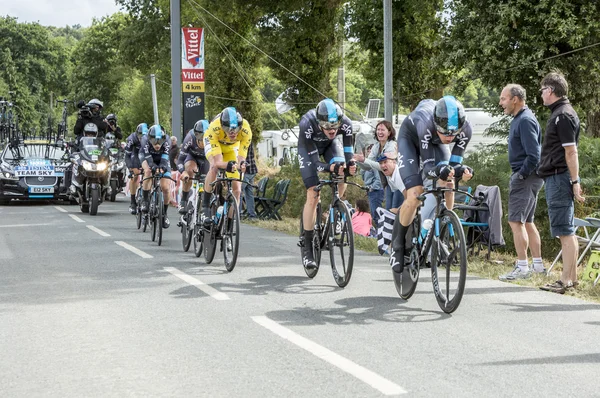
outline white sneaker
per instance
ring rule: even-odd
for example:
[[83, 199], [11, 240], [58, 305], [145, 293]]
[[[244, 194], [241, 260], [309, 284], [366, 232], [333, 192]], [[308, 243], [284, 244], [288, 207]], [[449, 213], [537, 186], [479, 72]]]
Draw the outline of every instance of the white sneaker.
[[510, 272], [506, 274], [499, 276], [499, 280], [504, 281], [508, 281], [520, 279], [527, 279], [531, 277], [532, 273], [531, 269], [528, 268], [526, 271], [522, 271], [518, 266], [514, 266], [516, 267]]

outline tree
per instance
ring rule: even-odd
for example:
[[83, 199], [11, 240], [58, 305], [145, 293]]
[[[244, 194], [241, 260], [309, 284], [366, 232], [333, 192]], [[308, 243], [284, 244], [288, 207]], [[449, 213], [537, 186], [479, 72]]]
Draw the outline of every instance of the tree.
[[519, 83], [525, 87], [529, 95], [528, 104], [539, 112], [547, 114], [541, 103], [536, 97], [541, 79], [552, 69], [559, 69], [565, 74], [570, 86], [569, 99], [587, 116], [588, 126], [587, 131], [596, 136], [600, 135], [600, 97], [597, 86], [600, 76], [600, 47], [594, 46], [581, 51], [576, 50], [600, 43], [600, 7], [597, 2], [570, 0], [543, 0], [532, 2], [528, 0], [504, 0], [500, 2], [488, 0], [455, 0], [450, 3], [450, 17], [449, 34], [445, 47], [447, 51], [445, 58], [449, 64], [466, 67], [471, 71], [471, 75], [463, 81], [463, 86], [469, 79], [480, 78], [483, 84], [499, 91], [508, 83]]

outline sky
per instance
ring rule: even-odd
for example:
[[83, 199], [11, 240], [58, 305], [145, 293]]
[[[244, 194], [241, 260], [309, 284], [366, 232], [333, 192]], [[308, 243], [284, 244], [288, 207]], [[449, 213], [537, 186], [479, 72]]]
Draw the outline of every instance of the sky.
[[41, 25], [62, 27], [79, 24], [84, 27], [90, 26], [94, 17], [98, 19], [106, 15], [109, 15], [119, 11], [119, 7], [116, 5], [114, 0], [0, 0], [0, 16], [9, 16], [18, 18], [18, 22], [39, 22]]

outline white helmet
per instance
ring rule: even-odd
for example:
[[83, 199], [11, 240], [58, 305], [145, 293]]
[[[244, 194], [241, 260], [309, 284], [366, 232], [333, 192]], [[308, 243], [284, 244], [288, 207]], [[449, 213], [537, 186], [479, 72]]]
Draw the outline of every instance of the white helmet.
[[103, 104], [100, 100], [96, 99], [93, 99], [89, 101], [87, 105], [89, 106], [91, 105], [100, 106], [98, 107], [103, 108]]
[[96, 124], [92, 123], [88, 123], [84, 126], [83, 133], [84, 131], [84, 136], [89, 137], [96, 137], [98, 134], [98, 128]]

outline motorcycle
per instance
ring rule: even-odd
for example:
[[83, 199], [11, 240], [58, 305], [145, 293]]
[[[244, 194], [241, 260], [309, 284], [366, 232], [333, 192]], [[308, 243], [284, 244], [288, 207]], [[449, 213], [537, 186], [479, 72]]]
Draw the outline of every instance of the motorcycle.
[[109, 182], [110, 172], [109, 168], [110, 160], [110, 151], [102, 138], [90, 137], [82, 137], [80, 141], [80, 151], [71, 155], [71, 160], [74, 165], [73, 170], [73, 184], [75, 187], [77, 198], [81, 211], [93, 215], [97, 214], [99, 204], [102, 202], [109, 188]]
[[[106, 146], [109, 147], [110, 155], [111, 159], [110, 164], [110, 189], [107, 193], [106, 200], [110, 200], [111, 202], [115, 202], [117, 194], [124, 191], [126, 185], [125, 176], [126, 169], [125, 160], [125, 153], [120, 146], [115, 146], [116, 141], [112, 139], [107, 139], [106, 142]], [[112, 135], [110, 133], [107, 137], [108, 138]]]

